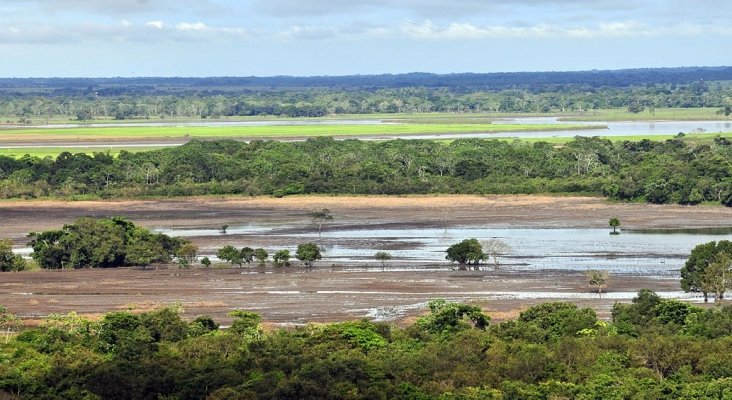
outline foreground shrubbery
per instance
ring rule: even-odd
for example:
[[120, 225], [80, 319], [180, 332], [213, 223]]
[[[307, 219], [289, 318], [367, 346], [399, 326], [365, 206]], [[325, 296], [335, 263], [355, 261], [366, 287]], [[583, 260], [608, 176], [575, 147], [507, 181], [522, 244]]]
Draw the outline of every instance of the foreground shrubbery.
[[96, 323], [72, 315], [50, 317], [43, 327], [22, 332], [6, 344], [0, 344], [0, 394], [11, 393], [25, 398], [208, 399], [557, 399], [689, 399], [726, 398], [732, 390], [732, 306], [703, 309], [673, 300], [663, 300], [650, 291], [642, 291], [631, 304], [614, 306], [612, 325], [598, 321], [593, 311], [565, 303], [549, 303], [527, 309], [518, 319], [488, 326], [489, 319], [475, 306], [438, 301], [430, 302], [430, 313], [406, 329], [363, 321], [317, 325], [263, 332], [257, 314], [241, 311], [234, 312], [231, 328], [221, 331], [212, 319], [202, 316], [189, 323], [182, 320], [176, 309], [165, 309], [138, 315], [125, 312], [109, 313]]
[[27, 157], [18, 159], [0, 156], [0, 197], [78, 196], [129, 197], [148, 195], [176, 196], [209, 194], [286, 195], [316, 193], [339, 194], [481, 193], [575, 193], [604, 195], [614, 199], [667, 203], [694, 204], [710, 200], [732, 206], [732, 146], [727, 139], [717, 138], [712, 145], [696, 145], [680, 138], [661, 142], [648, 141], [615, 143], [597, 138], [577, 138], [563, 147], [545, 143], [506, 142], [493, 140], [463, 139], [446, 144], [432, 141], [396, 140], [379, 142], [354, 140], [336, 141], [328, 137], [299, 142], [254, 141], [250, 143], [231, 141], [192, 142], [180, 147], [132, 154], [125, 151], [117, 158], [101, 153], [93, 155], [63, 153], [55, 159]]

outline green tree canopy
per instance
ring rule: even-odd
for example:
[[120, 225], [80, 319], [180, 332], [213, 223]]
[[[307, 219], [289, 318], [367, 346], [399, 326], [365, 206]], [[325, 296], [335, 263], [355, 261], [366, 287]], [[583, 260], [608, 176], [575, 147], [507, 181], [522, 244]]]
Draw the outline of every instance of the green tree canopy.
[[702, 293], [706, 302], [711, 289], [709, 285], [704, 283], [711, 281], [712, 275], [704, 275], [707, 269], [721, 253], [732, 256], [732, 242], [726, 240], [722, 240], [718, 242], [714, 241], [698, 245], [692, 250], [690, 255], [681, 270], [681, 288], [687, 292], [697, 292]]
[[21, 271], [25, 269], [26, 263], [22, 256], [15, 254], [12, 250], [12, 243], [8, 240], [0, 240], [0, 272], [13, 271]]
[[80, 218], [72, 224], [65, 225], [62, 229], [29, 234], [29, 244], [33, 249], [32, 258], [43, 268], [51, 269], [68, 268], [103, 268], [136, 265], [144, 266], [154, 263], [169, 262], [182, 246], [188, 242], [182, 239], [170, 237], [164, 234], [154, 233], [145, 228], [135, 226], [132, 222], [116, 217], [108, 219]]
[[452, 262], [456, 262], [462, 265], [471, 264], [475, 265], [479, 264], [481, 260], [485, 258], [485, 254], [483, 252], [482, 246], [478, 240], [474, 238], [466, 239], [456, 244], [451, 245], [446, 251], [446, 259]]
[[319, 247], [316, 243], [308, 242], [310, 243], [303, 243], [298, 245], [296, 252], [296, 258], [302, 261], [306, 267], [312, 267], [314, 262], [322, 258]]

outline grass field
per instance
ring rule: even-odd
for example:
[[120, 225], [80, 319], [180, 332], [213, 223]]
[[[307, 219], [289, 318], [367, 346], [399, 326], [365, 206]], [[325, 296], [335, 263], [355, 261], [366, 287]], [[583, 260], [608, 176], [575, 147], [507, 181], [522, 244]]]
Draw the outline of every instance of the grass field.
[[[212, 126], [172, 126], [168, 127], [130, 126], [48, 128], [26, 128], [0, 129], [0, 145], [24, 144], [31, 146], [20, 148], [0, 148], [0, 155], [20, 157], [26, 154], [39, 157], [56, 156], [62, 152], [83, 153], [108, 152], [116, 156], [122, 149], [135, 152], [177, 145], [190, 138], [213, 139], [225, 138], [248, 139], [296, 139], [321, 136], [348, 137], [378, 137], [474, 133], [570, 130], [597, 127], [597, 136], [603, 137], [603, 126], [591, 124], [514, 124], [496, 121], [497, 118], [540, 116], [536, 114], [476, 114], [428, 113], [424, 114], [390, 114], [340, 115], [336, 117], [316, 118], [315, 120], [343, 121], [343, 123], [315, 125]], [[700, 120], [720, 119], [715, 109], [664, 109], [656, 111], [655, 119]], [[595, 112], [575, 116], [564, 115], [568, 119], [603, 120], [651, 119], [652, 115], [646, 111], [635, 115], [624, 110], [600, 110]], [[646, 139], [657, 141], [673, 138], [675, 135], [633, 135], [629, 136], [609, 136], [604, 138], [614, 141], [635, 141]], [[503, 138], [498, 140], [522, 140], [528, 142], [542, 141], [559, 144], [574, 140], [570, 137], [547, 137], [543, 138]], [[686, 135], [688, 141], [711, 142], [719, 133]], [[371, 125], [353, 123], [349, 124], [346, 120], [380, 120], [388, 123]], [[221, 121], [252, 121], [265, 119], [260, 117], [226, 119]], [[85, 146], [90, 142], [102, 144], [115, 142], [109, 146]], [[306, 119], [268, 118], [276, 120], [297, 121]], [[153, 122], [156, 120], [142, 120], [138, 122]], [[171, 120], [157, 120], [165, 123]], [[728, 133], [721, 136], [732, 137]]]
[[384, 124], [378, 125], [338, 124], [340, 125], [260, 126], [225, 126], [209, 127], [205, 126], [183, 127], [118, 127], [84, 128], [34, 129], [10, 129], [0, 131], [0, 141], [27, 140], [56, 140], [83, 139], [90, 140], [114, 138], [120, 140], [128, 139], [181, 138], [223, 138], [227, 137], [242, 138], [288, 138], [330, 136], [359, 136], [404, 135], [455, 133], [502, 132], [544, 131], [593, 128], [593, 125], [551, 124]]
[[81, 146], [75, 147], [57, 146], [55, 147], [46, 147], [0, 148], [0, 156], [7, 156], [16, 158], [20, 158], [26, 155], [42, 158], [50, 156], [54, 158], [63, 152], [69, 152], [73, 154], [82, 153], [91, 154], [100, 152], [109, 154], [116, 156], [123, 150], [133, 152], [148, 151], [163, 148], [168, 146], [146, 146], [130, 147], [126, 148], [122, 147], [97, 147]]

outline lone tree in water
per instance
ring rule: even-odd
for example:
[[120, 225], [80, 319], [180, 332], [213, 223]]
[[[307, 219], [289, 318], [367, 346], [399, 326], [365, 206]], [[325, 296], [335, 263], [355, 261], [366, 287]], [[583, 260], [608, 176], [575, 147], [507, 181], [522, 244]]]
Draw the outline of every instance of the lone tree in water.
[[495, 238], [491, 238], [491, 239], [481, 242], [482, 248], [485, 254], [486, 262], [491, 256], [494, 261], [494, 267], [497, 271], [499, 264], [498, 257], [506, 254], [512, 251], [511, 246], [499, 239]]
[[590, 286], [597, 287], [598, 293], [601, 298], [602, 292], [602, 288], [607, 286], [609, 278], [609, 274], [607, 271], [595, 270], [590, 270], [585, 273], [589, 281]]
[[610, 233], [613, 234], [619, 234], [619, 232], [615, 229], [621, 225], [620, 220], [616, 217], [611, 217], [609, 221], [609, 227], [610, 225], [613, 229], [614, 230]]
[[319, 211], [310, 212], [308, 215], [312, 218], [313, 223], [317, 223], [318, 227], [319, 239], [321, 236], [323, 223], [329, 221], [333, 220], [334, 218], [329, 209], [325, 208]]
[[466, 239], [449, 247], [446, 251], [446, 259], [452, 262], [457, 262], [462, 266], [471, 264], [477, 266], [485, 257], [482, 246], [477, 239], [472, 238], [470, 239]]
[[392, 255], [390, 253], [382, 251], [380, 251], [375, 254], [375, 259], [381, 261], [382, 267], [384, 270], [386, 261], [390, 260], [392, 259]]

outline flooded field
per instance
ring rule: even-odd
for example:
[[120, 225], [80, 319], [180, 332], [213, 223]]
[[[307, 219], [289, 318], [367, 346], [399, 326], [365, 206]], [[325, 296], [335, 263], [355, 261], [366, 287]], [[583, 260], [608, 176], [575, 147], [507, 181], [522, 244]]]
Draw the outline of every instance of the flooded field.
[[474, 133], [443, 135], [414, 135], [409, 137], [415, 139], [436, 139], [448, 136], [452, 138], [509, 138], [513, 137], [530, 138], [573, 137], [577, 136], [590, 137], [596, 136], [673, 135], [680, 133], [690, 134], [709, 133], [723, 133], [732, 131], [732, 122], [728, 121], [655, 121], [633, 122], [618, 122], [586, 121], [580, 122], [562, 121], [554, 117], [527, 117], [505, 120], [506, 123], [527, 124], [573, 124], [582, 125], [605, 126], [605, 129], [589, 129], [546, 131], [526, 131], [518, 133], [505, 132], [491, 133]]
[[[512, 250], [499, 258], [500, 268], [519, 271], [604, 269], [610, 272], [661, 277], [678, 277], [678, 272], [692, 248], [698, 244], [714, 240], [732, 240], [731, 228], [673, 230], [665, 229], [628, 231], [618, 235], [610, 235], [608, 229], [553, 229], [549, 228], [531, 229], [455, 227], [445, 228], [418, 228], [384, 229], [363, 227], [356, 229], [330, 228], [319, 237], [313, 226], [304, 225], [281, 226], [251, 225], [230, 227], [225, 235], [215, 229], [180, 229], [158, 228], [156, 230], [170, 235], [201, 239], [208, 237], [225, 237], [232, 245], [271, 248], [273, 243], [293, 249], [305, 240], [320, 243], [324, 258], [320, 263], [327, 265], [346, 265], [353, 268], [381, 267], [381, 263], [373, 258], [376, 251], [387, 251], [395, 258], [385, 267], [389, 270], [405, 270], [414, 265], [428, 264], [433, 268], [450, 269], [456, 267], [445, 260], [445, 248], [466, 238], [475, 238], [479, 240], [498, 239], [509, 245]], [[485, 268], [493, 268], [493, 262], [487, 262]]]
[[[0, 274], [0, 299], [27, 320], [70, 310], [91, 315], [122, 309], [143, 310], [180, 301], [188, 316], [207, 314], [226, 324], [228, 310], [245, 309], [261, 313], [265, 321], [276, 324], [337, 321], [359, 318], [407, 323], [424, 312], [426, 302], [437, 297], [474, 303], [483, 307], [496, 319], [511, 318], [530, 305], [551, 301], [568, 301], [595, 308], [602, 318], [608, 318], [613, 303], [630, 301], [641, 288], [651, 288], [662, 296], [700, 302], [700, 295], [680, 292], [678, 271], [694, 245], [712, 240], [732, 239], [730, 208], [612, 204], [600, 198], [524, 196], [411, 196], [387, 197], [198, 198], [140, 201], [58, 202], [2, 202], [0, 206], [2, 236], [12, 239], [16, 249], [24, 249], [28, 232], [57, 229], [81, 216], [125, 216], [135, 223], [170, 234], [186, 237], [201, 248], [201, 255], [212, 255], [225, 244], [265, 248], [271, 251], [286, 248], [293, 252], [299, 242], [316, 241], [324, 248], [324, 259], [307, 269], [294, 259], [292, 267], [246, 266], [242, 268], [180, 269], [174, 266], [142, 269], [43, 271]], [[513, 247], [500, 261], [497, 271], [490, 262], [478, 270], [461, 270], [444, 260], [444, 250], [453, 243], [469, 237], [480, 239], [498, 238]], [[601, 298], [589, 285], [584, 272], [588, 269], [610, 270], [610, 282]], [[335, 219], [323, 225], [322, 238], [307, 213], [329, 207]], [[608, 216], [619, 216], [625, 230], [619, 235], [609, 235]], [[395, 257], [383, 268], [373, 257], [376, 251], [387, 251]], [[227, 235], [220, 232], [222, 224], [228, 224]]]

